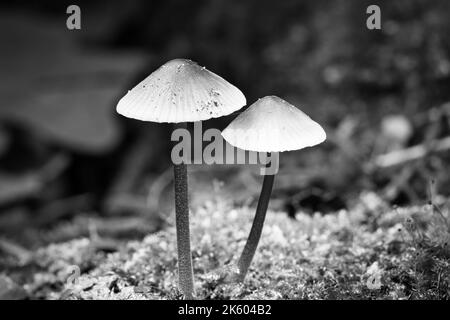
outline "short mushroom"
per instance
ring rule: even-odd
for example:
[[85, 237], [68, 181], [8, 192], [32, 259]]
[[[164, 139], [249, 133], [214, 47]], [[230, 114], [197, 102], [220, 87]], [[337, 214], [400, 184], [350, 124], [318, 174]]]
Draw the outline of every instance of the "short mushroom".
[[[326, 134], [321, 126], [297, 108], [277, 96], [268, 96], [258, 100], [229, 124], [221, 134], [227, 142], [236, 147], [244, 150], [269, 153], [297, 150], [316, 145], [326, 140]], [[250, 233], [243, 251], [238, 262], [238, 270], [237, 281], [243, 281], [255, 253], [261, 235], [273, 185], [275, 174], [266, 172], [254, 219]]]
[[[155, 71], [125, 95], [118, 103], [117, 112], [127, 117], [145, 121], [164, 123], [182, 123], [185, 127], [187, 122], [194, 122], [224, 116], [234, 112], [246, 104], [246, 99], [240, 90], [219, 76], [190, 60], [182, 59], [177, 59], [167, 62]], [[175, 204], [177, 237], [178, 262], [179, 280], [180, 288], [185, 297], [191, 299], [194, 295], [193, 276], [190, 243], [188, 198], [187, 168], [185, 162], [174, 165]]]

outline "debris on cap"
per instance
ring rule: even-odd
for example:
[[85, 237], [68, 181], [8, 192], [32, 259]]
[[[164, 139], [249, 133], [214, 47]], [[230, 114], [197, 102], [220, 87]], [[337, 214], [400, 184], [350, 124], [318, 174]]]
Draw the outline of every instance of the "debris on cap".
[[232, 145], [241, 149], [259, 152], [278, 152], [301, 149], [319, 144], [326, 139], [326, 134], [321, 126], [300, 110], [277, 96], [268, 96], [258, 100], [228, 125], [228, 127], [221, 133], [225, 140]]
[[240, 90], [219, 76], [190, 60], [182, 59], [176, 59], [168, 62], [155, 71], [125, 95], [119, 102], [117, 106], [117, 112], [127, 117], [144, 121], [177, 123], [182, 122], [194, 122], [227, 115], [243, 107], [246, 103], [245, 97]]

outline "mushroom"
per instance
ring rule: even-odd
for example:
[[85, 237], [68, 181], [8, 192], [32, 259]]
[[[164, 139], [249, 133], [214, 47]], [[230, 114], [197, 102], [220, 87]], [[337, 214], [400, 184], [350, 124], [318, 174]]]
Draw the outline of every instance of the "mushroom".
[[[223, 138], [232, 145], [243, 150], [268, 153], [297, 150], [316, 145], [326, 140], [326, 134], [322, 127], [300, 110], [277, 96], [268, 96], [258, 100], [229, 124], [222, 133]], [[237, 281], [243, 281], [257, 248], [262, 231], [265, 218], [274, 181], [275, 173], [266, 172], [254, 219], [250, 233], [243, 251], [238, 262], [238, 270]]]
[[[190, 60], [182, 59], [177, 59], [167, 62], [155, 71], [125, 95], [118, 103], [117, 112], [127, 117], [145, 121], [164, 123], [177, 123], [186, 128], [186, 122], [195, 122], [223, 116], [234, 112], [246, 104], [246, 99], [240, 90], [219, 76]], [[185, 162], [178, 164], [174, 163], [174, 176], [176, 223], [179, 279], [180, 288], [185, 297], [189, 299], [194, 296], [193, 276], [190, 243], [187, 170]]]

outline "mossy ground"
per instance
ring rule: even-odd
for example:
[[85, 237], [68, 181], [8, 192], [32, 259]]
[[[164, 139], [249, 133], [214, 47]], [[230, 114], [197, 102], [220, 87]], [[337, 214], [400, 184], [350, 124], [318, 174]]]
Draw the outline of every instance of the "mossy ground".
[[[251, 225], [254, 209], [246, 207], [234, 209], [230, 202], [219, 199], [210, 201], [192, 211], [191, 232], [194, 269], [197, 297], [203, 299], [448, 299], [450, 295], [450, 250], [448, 244], [450, 240], [448, 210], [444, 209], [441, 213], [428, 205], [415, 207], [390, 209], [366, 195], [359, 205], [351, 210], [326, 215], [316, 214], [312, 216], [299, 212], [294, 220], [279, 212], [269, 212], [261, 241], [250, 270], [244, 283], [238, 284], [227, 281], [242, 248]], [[182, 297], [177, 289], [175, 228], [169, 221], [167, 227], [138, 241], [129, 241], [112, 248], [106, 245], [104, 239], [94, 237], [82, 238], [59, 244], [53, 244], [37, 251], [32, 264], [8, 271], [8, 275], [23, 287], [30, 298], [62, 299], [176, 299]], [[81, 274], [73, 284], [69, 281], [75, 274], [78, 266]], [[25, 267], [28, 271], [28, 276], [23, 276]]]

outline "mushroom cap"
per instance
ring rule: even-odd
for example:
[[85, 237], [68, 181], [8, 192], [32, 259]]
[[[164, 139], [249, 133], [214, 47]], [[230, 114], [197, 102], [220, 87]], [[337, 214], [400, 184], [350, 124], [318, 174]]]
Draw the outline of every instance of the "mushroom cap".
[[301, 149], [319, 144], [326, 139], [326, 134], [321, 126], [300, 110], [277, 96], [268, 96], [258, 100], [229, 124], [222, 133], [223, 138], [232, 145], [241, 149], [259, 152], [280, 152]]
[[219, 76], [190, 60], [182, 59], [176, 59], [168, 62], [155, 71], [126, 94], [119, 102], [117, 106], [117, 112], [127, 117], [144, 121], [177, 123], [182, 122], [194, 122], [223, 116], [235, 112], [246, 104], [246, 98], [240, 90]]

